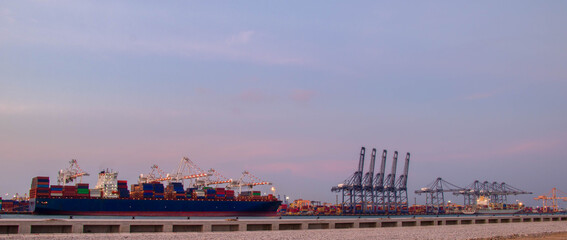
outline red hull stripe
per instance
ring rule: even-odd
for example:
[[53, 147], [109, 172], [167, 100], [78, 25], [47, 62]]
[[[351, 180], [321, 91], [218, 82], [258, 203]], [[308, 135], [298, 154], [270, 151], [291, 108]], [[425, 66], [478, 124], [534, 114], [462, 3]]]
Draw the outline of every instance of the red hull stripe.
[[61, 211], [57, 211], [57, 213], [48, 213], [46, 214], [69, 215], [77, 215], [100, 216], [184, 216], [207, 217], [218, 217], [241, 216], [277, 216], [277, 212], [220, 212], [214, 211], [207, 212], [203, 211], [195, 212], [161, 212], [133, 211], [93, 211], [83, 212]]

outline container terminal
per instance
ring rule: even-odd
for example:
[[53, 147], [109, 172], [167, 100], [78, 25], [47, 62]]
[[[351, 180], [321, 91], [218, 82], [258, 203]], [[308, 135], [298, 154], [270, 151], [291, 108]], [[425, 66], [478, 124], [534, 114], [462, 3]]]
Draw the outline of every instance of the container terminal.
[[[57, 185], [50, 185], [49, 177], [34, 176], [28, 196], [16, 196], [12, 199], [0, 199], [1, 213], [68, 215], [145, 216], [272, 216], [277, 214], [281, 216], [297, 216], [402, 215], [459, 215], [553, 213], [565, 212], [557, 206], [559, 201], [567, 201], [566, 194], [554, 188], [549, 193], [533, 198], [542, 201], [542, 207], [535, 208], [524, 205], [520, 202], [508, 203], [508, 196], [531, 193], [503, 183], [476, 180], [468, 186], [460, 187], [439, 177], [431, 183], [414, 192], [418, 195], [424, 195], [426, 200], [424, 205], [408, 205], [407, 184], [409, 175], [410, 153], [406, 153], [403, 171], [396, 177], [398, 151], [393, 153], [390, 173], [386, 175], [387, 150], [383, 150], [379, 170], [375, 174], [376, 148], [372, 149], [368, 171], [364, 172], [366, 148], [362, 146], [356, 171], [340, 184], [332, 187], [331, 191], [340, 194], [340, 203], [333, 204], [301, 199], [297, 199], [291, 202], [278, 200], [274, 193], [262, 196], [260, 191], [253, 191], [252, 187], [273, 184], [262, 180], [245, 170], [238, 180], [228, 179], [214, 169], [205, 172], [187, 157], [182, 158], [176, 171], [168, 175], [156, 165], [152, 166], [149, 174], [140, 174], [138, 183], [130, 185], [129, 190], [127, 181], [118, 179], [118, 173], [107, 169], [98, 173], [98, 182], [94, 188], [89, 188], [89, 183], [82, 183], [82, 177], [90, 175], [79, 167], [77, 160], [71, 160], [68, 167], [58, 172]], [[445, 201], [445, 193], [461, 196], [465, 199], [462, 205]]]
[[[426, 195], [426, 204], [409, 206], [407, 185], [409, 176], [410, 152], [406, 153], [403, 170], [400, 175], [396, 178], [398, 152], [394, 150], [390, 173], [386, 175], [387, 150], [383, 150], [380, 163], [379, 172], [375, 173], [375, 166], [377, 153], [376, 148], [372, 149], [370, 162], [367, 172], [364, 172], [366, 148], [362, 146], [356, 171], [340, 184], [333, 186], [330, 191], [340, 193], [340, 202], [336, 204], [325, 203], [300, 199], [296, 200], [291, 203], [282, 205], [279, 211], [283, 215], [404, 215], [478, 215], [546, 213], [555, 213], [566, 212], [558, 207], [558, 200], [567, 201], [567, 194], [554, 188], [551, 192], [534, 198], [536, 200], [542, 200], [542, 207], [535, 208], [527, 206], [520, 202], [508, 203], [508, 196], [533, 193], [525, 191], [505, 183], [482, 181], [477, 180], [465, 187], [460, 187], [445, 180], [440, 177], [431, 183], [414, 192], [418, 195]], [[462, 205], [445, 201], [445, 193], [463, 197], [464, 201]]]

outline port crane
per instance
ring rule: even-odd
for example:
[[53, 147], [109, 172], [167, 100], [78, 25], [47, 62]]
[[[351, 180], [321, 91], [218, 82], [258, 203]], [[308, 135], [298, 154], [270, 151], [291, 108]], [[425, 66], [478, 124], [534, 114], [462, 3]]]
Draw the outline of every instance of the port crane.
[[439, 177], [434, 181], [425, 187], [421, 188], [420, 190], [416, 190], [415, 193], [419, 195], [424, 194], [426, 195], [426, 212], [430, 214], [437, 214], [444, 213], [443, 207], [445, 204], [444, 193], [449, 192], [454, 194], [463, 193], [467, 190], [466, 189], [446, 181]]
[[366, 206], [363, 211], [369, 213], [373, 212], [375, 210], [376, 206], [374, 201], [375, 197], [374, 184], [374, 174], [376, 154], [376, 148], [373, 148], [372, 150], [370, 163], [369, 170], [364, 176], [362, 182], [362, 186], [364, 194], [364, 202]]
[[224, 176], [214, 169], [210, 169], [206, 172], [198, 166], [191, 160], [187, 157], [183, 157], [179, 163], [178, 167], [172, 174], [167, 174], [156, 165], [154, 164], [151, 168], [151, 172], [146, 175], [141, 174], [139, 178], [139, 183], [146, 183], [155, 181], [162, 182], [182, 182], [185, 180], [190, 180], [191, 184], [190, 185], [198, 188], [213, 185], [217, 186], [220, 184], [228, 184], [226, 188], [238, 188], [241, 192], [242, 187], [247, 187], [251, 189], [252, 187], [262, 185], [271, 185], [272, 183], [264, 181], [246, 171], [243, 172], [241, 177], [237, 180], [230, 179]]
[[373, 201], [374, 201], [376, 207], [380, 206], [383, 209], [379, 211], [376, 208], [376, 213], [385, 213], [381, 211], [385, 211], [387, 202], [386, 201], [385, 189], [384, 186], [385, 170], [387, 155], [387, 150], [383, 150], [381, 161], [380, 172], [376, 174], [375, 178], [374, 179], [374, 192], [375, 197]]
[[69, 163], [70, 165], [66, 169], [62, 169], [58, 172], [58, 176], [57, 180], [59, 185], [64, 185], [68, 183], [72, 182], [78, 178], [79, 178], [79, 182], [82, 182], [82, 177], [85, 176], [89, 176], [89, 174], [84, 171], [80, 168], [76, 159], [72, 159]]
[[385, 181], [386, 185], [384, 189], [385, 193], [385, 201], [387, 201], [387, 208], [385, 209], [387, 213], [394, 212], [396, 211], [397, 207], [397, 199], [398, 197], [395, 184], [396, 176], [397, 165], [398, 153], [397, 151], [394, 151], [391, 173], [387, 176]]
[[464, 195], [464, 205], [475, 205], [478, 198], [481, 196], [489, 198], [491, 203], [499, 203], [503, 204], [507, 202], [508, 195], [531, 194], [533, 192], [528, 192], [517, 188], [507, 184], [503, 182], [502, 183], [494, 182], [491, 183], [487, 181], [482, 182], [476, 179], [474, 182], [464, 188], [464, 191], [458, 192], [454, 195]]
[[[343, 212], [353, 211], [356, 209], [356, 205], [360, 205], [363, 209], [365, 208], [364, 197], [364, 190], [362, 186], [363, 170], [365, 154], [365, 147], [362, 147], [360, 153], [359, 162], [358, 166], [357, 171], [343, 182], [344, 183], [338, 185], [331, 188], [331, 191], [336, 192], [342, 192], [342, 208]], [[351, 209], [348, 211], [345, 208]]]
[[507, 197], [510, 195], [531, 194], [531, 192], [524, 191], [504, 183], [493, 182], [491, 183], [487, 181], [482, 182], [478, 180], [475, 181], [471, 184], [463, 188], [455, 185], [446, 181], [441, 178], [437, 178], [434, 182], [414, 192], [419, 195], [426, 194], [426, 205], [427, 213], [437, 214], [441, 213], [440, 208], [445, 205], [444, 196], [444, 192], [450, 192], [454, 195], [464, 195], [464, 205], [472, 206], [477, 204], [477, 200], [482, 197], [487, 198], [493, 203], [499, 203], [503, 204], [507, 202]]
[[180, 162], [176, 171], [172, 174], [167, 174], [162, 170], [155, 164], [151, 168], [151, 172], [146, 175], [140, 175], [139, 183], [146, 183], [154, 181], [163, 182], [180, 182], [187, 179], [195, 180], [195, 185], [204, 185], [204, 180], [199, 181], [199, 178], [204, 178], [209, 176], [213, 174], [204, 171], [195, 164], [187, 157], [183, 157]]
[[407, 184], [407, 180], [409, 171], [410, 155], [409, 151], [406, 155], [404, 168], [403, 172], [400, 176], [396, 182], [397, 200], [396, 204], [399, 209], [404, 212], [408, 210], [408, 203]]
[[206, 186], [214, 185], [217, 186], [220, 184], [229, 184], [233, 182], [233, 180], [227, 178], [214, 169], [212, 169], [212, 168], [208, 171], [210, 175], [209, 177], [205, 183]]
[[[536, 200], [542, 200], [544, 209], [545, 208], [549, 207], [554, 211], [558, 211], [559, 207], [558, 206], [558, 200], [560, 200], [567, 201], [567, 194], [566, 194], [561, 191], [556, 189], [557, 188], [552, 188], [552, 190], [544, 195], [541, 195], [533, 199]], [[549, 204], [549, 201], [551, 201], [551, 204]]]
[[240, 194], [242, 191], [242, 187], [247, 187], [251, 189], [256, 186], [265, 185], [273, 185], [271, 184], [273, 183], [264, 181], [253, 175], [248, 171], [244, 170], [246, 171], [243, 171], [241, 176], [238, 180], [229, 182], [226, 188], [230, 189], [234, 189], [238, 188]]
[[188, 179], [195, 180], [195, 185], [204, 185], [205, 180], [200, 178], [205, 178], [213, 174], [206, 172], [199, 167], [191, 160], [187, 157], [183, 157], [180, 162], [178, 166], [177, 171], [175, 172], [173, 177], [176, 182], [179, 182]]
[[151, 167], [151, 171], [149, 175], [148, 175], [150, 179], [151, 179], [154, 181], [163, 181], [168, 179], [169, 178], [169, 174], [166, 174], [162, 169], [161, 170], [157, 164], [155, 164]]
[[409, 173], [409, 165], [410, 153], [406, 153], [406, 159], [403, 173], [397, 179], [396, 176], [398, 152], [394, 150], [393, 160], [391, 168], [391, 172], [387, 175], [385, 173], [387, 154], [387, 150], [383, 150], [379, 172], [375, 174], [376, 157], [377, 153], [375, 148], [373, 148], [368, 171], [363, 176], [365, 152], [365, 148], [362, 146], [359, 159], [357, 171], [342, 183], [331, 188], [331, 192], [340, 192], [342, 196], [342, 211], [348, 213], [370, 213], [379, 214], [401, 212], [407, 211], [408, 202], [407, 199], [407, 181]]

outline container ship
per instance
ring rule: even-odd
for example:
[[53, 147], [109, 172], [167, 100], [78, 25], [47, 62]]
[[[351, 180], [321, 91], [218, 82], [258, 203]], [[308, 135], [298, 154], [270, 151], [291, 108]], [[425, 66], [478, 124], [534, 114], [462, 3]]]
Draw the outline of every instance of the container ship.
[[89, 183], [79, 183], [69, 186], [49, 184], [49, 177], [33, 177], [30, 192], [30, 210], [33, 214], [48, 215], [89, 215], [112, 216], [256, 216], [275, 216], [281, 202], [271, 194], [262, 196], [260, 191], [242, 191], [237, 195], [233, 189], [205, 187], [193, 188], [185, 188], [181, 182], [171, 182], [165, 186], [160, 182], [152, 182], [132, 184], [130, 190], [126, 180], [117, 180], [117, 172], [103, 171], [99, 173], [97, 185], [93, 189], [89, 189]]
[[477, 200], [477, 204], [475, 205], [465, 207], [462, 211], [463, 214], [469, 214], [467, 215], [475, 214], [479, 215], [502, 214], [512, 214], [519, 213], [523, 211], [524, 207], [521, 203], [519, 204], [498, 204], [490, 203], [490, 199], [481, 195]]

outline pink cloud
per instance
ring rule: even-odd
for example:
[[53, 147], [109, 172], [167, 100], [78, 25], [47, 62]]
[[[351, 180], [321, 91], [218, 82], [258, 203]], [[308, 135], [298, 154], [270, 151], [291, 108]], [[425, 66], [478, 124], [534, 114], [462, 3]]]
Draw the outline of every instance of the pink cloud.
[[518, 143], [503, 149], [503, 150], [498, 153], [505, 155], [510, 155], [528, 153], [532, 153], [545, 151], [551, 149], [558, 146], [558, 142], [554, 140], [532, 140], [530, 141], [529, 141]]
[[299, 89], [295, 89], [292, 93], [290, 98], [296, 102], [304, 103], [309, 102], [310, 102], [313, 97], [314, 97], [316, 93], [315, 91]]
[[249, 89], [251, 90], [246, 90], [242, 92], [238, 95], [238, 99], [245, 102], [259, 103], [266, 102], [270, 102], [274, 100], [274, 97], [267, 94], [259, 90]]

